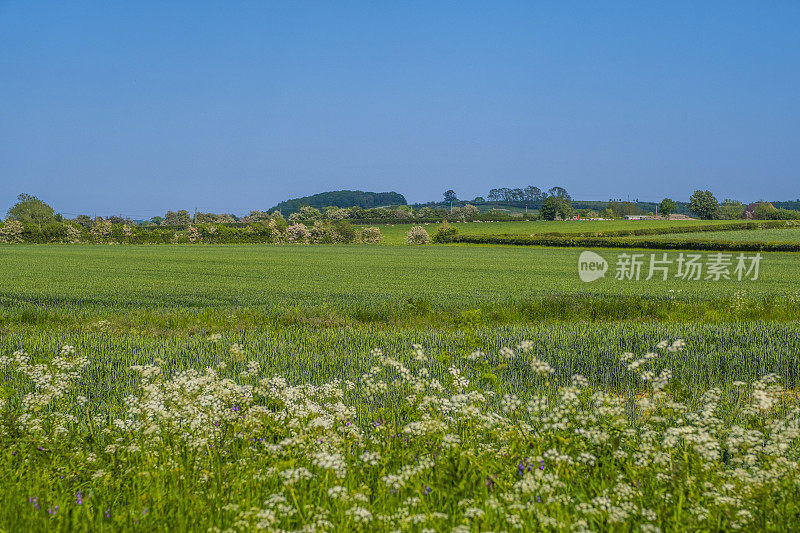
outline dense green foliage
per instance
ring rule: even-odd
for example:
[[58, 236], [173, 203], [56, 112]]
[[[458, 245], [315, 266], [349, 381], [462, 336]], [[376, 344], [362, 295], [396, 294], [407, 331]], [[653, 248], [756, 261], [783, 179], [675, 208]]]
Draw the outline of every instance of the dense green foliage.
[[8, 211], [8, 217], [21, 223], [35, 225], [41, 228], [42, 226], [56, 221], [56, 216], [53, 208], [36, 197], [26, 194], [20, 194], [17, 199], [17, 203], [12, 206]]
[[761, 220], [796, 220], [800, 219], [800, 211], [779, 208], [763, 203], [759, 203], [754, 210], [754, 217]]
[[[187, 226], [131, 226], [119, 223], [113, 224], [106, 220], [98, 219], [89, 227], [72, 222], [52, 222], [41, 227], [34, 224], [21, 224], [15, 221], [0, 222], [0, 244], [16, 244], [20, 243], [41, 244], [49, 243], [72, 244], [84, 243], [123, 244], [245, 244], [294, 243], [287, 231], [289, 224], [279, 216], [268, 221], [243, 224], [237, 226], [225, 224], [191, 224]], [[307, 244], [353, 243], [360, 242], [362, 230], [346, 220], [329, 221], [316, 221], [310, 228], [298, 222], [294, 227], [310, 234], [303, 242]], [[380, 242], [380, 233], [374, 235], [365, 242]]]
[[458, 228], [446, 222], [442, 223], [436, 231], [433, 236], [431, 240], [435, 243], [440, 243], [451, 242], [454, 237], [458, 234]]
[[555, 196], [547, 196], [542, 202], [540, 213], [542, 219], [551, 221], [556, 219], [557, 216], [565, 220], [572, 215], [572, 209], [568, 198], [564, 198]]
[[669, 198], [665, 198], [660, 202], [658, 209], [658, 214], [664, 217], [668, 217], [676, 211], [677, 207], [676, 202]]
[[779, 209], [785, 209], [797, 211], [800, 211], [800, 199], [793, 201], [775, 201], [771, 202], [773, 206]]
[[299, 211], [302, 206], [309, 206], [321, 210], [328, 206], [336, 206], [342, 208], [357, 206], [364, 208], [372, 208], [393, 205], [407, 205], [404, 195], [394, 192], [386, 192], [380, 193], [360, 191], [340, 190], [342, 191], [331, 191], [281, 202], [271, 209], [280, 211], [285, 215]]
[[690, 198], [690, 204], [689, 208], [691, 212], [701, 219], [710, 220], [719, 218], [719, 203], [712, 193], [709, 191], [696, 190]]
[[735, 200], [726, 199], [719, 205], [719, 218], [729, 220], [739, 220], [743, 218], [746, 207], [743, 203]]

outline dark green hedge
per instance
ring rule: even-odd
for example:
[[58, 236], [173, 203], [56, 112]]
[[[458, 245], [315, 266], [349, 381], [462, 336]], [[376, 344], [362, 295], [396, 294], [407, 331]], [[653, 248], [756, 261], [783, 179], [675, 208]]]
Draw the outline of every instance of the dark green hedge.
[[645, 240], [603, 237], [567, 236], [542, 236], [502, 235], [457, 235], [447, 240], [453, 243], [486, 244], [499, 244], [523, 246], [582, 247], [662, 249], [693, 250], [724, 251], [774, 251], [795, 252], [800, 251], [800, 243], [792, 242], [751, 242], [696, 240]]
[[[786, 220], [765, 220], [761, 221], [742, 221], [719, 224], [690, 225], [679, 225], [660, 228], [656, 227], [619, 230], [598, 231], [592, 232], [570, 233], [569, 236], [592, 237], [614, 237], [656, 235], [702, 232], [768, 229], [800, 227], [800, 221]], [[539, 235], [550, 237], [563, 237], [564, 233], [545, 233]], [[674, 223], [681, 224], [681, 222]]]

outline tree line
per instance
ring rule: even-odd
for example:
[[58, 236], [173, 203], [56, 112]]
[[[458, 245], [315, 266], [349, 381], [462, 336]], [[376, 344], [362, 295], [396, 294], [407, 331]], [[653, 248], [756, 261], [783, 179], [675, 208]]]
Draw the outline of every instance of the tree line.
[[[526, 202], [533, 204], [538, 204], [542, 202], [549, 196], [570, 200], [571, 198], [567, 190], [559, 186], [555, 186], [545, 191], [536, 186], [530, 185], [523, 188], [511, 188], [503, 187], [490, 189], [486, 197], [478, 196], [469, 201], [474, 204], [495, 203], [501, 203], [510, 204]], [[444, 204], [464, 203], [464, 200], [460, 200], [454, 190], [450, 189], [444, 192]]]
[[[120, 242], [169, 242], [183, 238], [181, 231], [192, 227], [209, 242], [268, 242], [267, 233], [280, 241], [280, 232], [299, 224], [317, 227], [316, 236], [335, 233], [346, 234], [344, 220], [359, 224], [390, 223], [484, 221], [589, 218], [620, 218], [625, 216], [653, 214], [642, 209], [638, 203], [620, 201], [590, 202], [597, 209], [577, 207], [566, 190], [560, 187], [552, 187], [545, 193], [532, 185], [523, 189], [492, 189], [491, 197], [501, 199], [536, 198], [537, 210], [524, 213], [511, 213], [491, 204], [490, 209], [482, 211], [475, 205], [459, 201], [453, 189], [446, 191], [444, 197], [450, 204], [434, 204], [417, 207], [405, 205], [365, 208], [358, 205], [347, 207], [328, 205], [321, 209], [305, 204], [284, 218], [280, 211], [253, 211], [241, 218], [231, 214], [198, 213], [191, 214], [186, 210], [171, 211], [142, 223], [118, 216], [94, 217], [79, 215], [69, 221], [38, 197], [20, 193], [16, 202], [8, 211], [6, 220], [0, 228], [0, 242], [104, 242], [110, 239]], [[739, 201], [727, 199], [719, 202], [710, 190], [696, 190], [685, 205], [690, 213], [701, 219], [728, 219], [781, 220], [800, 219], [800, 211], [776, 206], [768, 202], [756, 202], [746, 205]], [[656, 212], [666, 218], [677, 211], [679, 203], [666, 197], [656, 206]], [[226, 228], [243, 229], [241, 234], [215, 228]], [[482, 197], [473, 200], [481, 206]], [[266, 226], [272, 226], [268, 233]], [[154, 232], [158, 228], [165, 231]]]

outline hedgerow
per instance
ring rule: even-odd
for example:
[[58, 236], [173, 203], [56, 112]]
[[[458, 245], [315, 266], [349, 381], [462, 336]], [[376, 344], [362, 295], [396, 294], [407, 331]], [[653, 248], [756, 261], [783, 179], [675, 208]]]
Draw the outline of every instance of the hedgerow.
[[[39, 244], [52, 243], [74, 244], [79, 243], [116, 244], [164, 244], [175, 243], [198, 244], [227, 244], [309, 242], [305, 224], [299, 223], [287, 228], [273, 222], [258, 222], [240, 226], [224, 224], [192, 224], [186, 227], [145, 227], [114, 224], [100, 219], [90, 230], [73, 222], [55, 222], [40, 226], [10, 220], [0, 224], [0, 243], [12, 244], [17, 243]], [[334, 222], [319, 222], [316, 227], [314, 243], [353, 243], [361, 241], [361, 231], [346, 220]], [[380, 242], [382, 236], [378, 228], [371, 228], [369, 232], [369, 242]]]
[[514, 235], [499, 235], [485, 234], [483, 235], [455, 235], [447, 237], [445, 242], [456, 243], [481, 244], [499, 244], [525, 246], [581, 247], [667, 249], [722, 251], [762, 251], [795, 252], [800, 251], [800, 242], [743, 242], [739, 241], [683, 240], [645, 240], [624, 238], [553, 235], [538, 235], [534, 236]]
[[[613, 237], [636, 236], [671, 234], [684, 233], [729, 231], [785, 228], [800, 227], [800, 221], [790, 220], [767, 220], [763, 221], [735, 221], [730, 223], [698, 225], [679, 225], [664, 227], [654, 227], [619, 230], [575, 233], [570, 235], [582, 237]], [[539, 236], [561, 236], [561, 233], [544, 233]]]

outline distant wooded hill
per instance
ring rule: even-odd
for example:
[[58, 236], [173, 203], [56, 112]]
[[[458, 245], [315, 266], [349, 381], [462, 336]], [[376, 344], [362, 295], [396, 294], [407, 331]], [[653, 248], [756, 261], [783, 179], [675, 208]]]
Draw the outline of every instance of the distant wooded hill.
[[276, 205], [272, 210], [279, 210], [284, 216], [297, 211], [304, 206], [309, 206], [319, 209], [329, 206], [336, 206], [342, 208], [357, 206], [364, 208], [371, 208], [392, 205], [407, 205], [407, 201], [403, 195], [396, 192], [384, 192], [378, 193], [361, 191], [341, 190], [320, 193], [313, 195], [284, 201]]
[[773, 206], [779, 209], [800, 210], [800, 199], [793, 201], [775, 201], [771, 202]]

